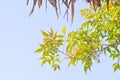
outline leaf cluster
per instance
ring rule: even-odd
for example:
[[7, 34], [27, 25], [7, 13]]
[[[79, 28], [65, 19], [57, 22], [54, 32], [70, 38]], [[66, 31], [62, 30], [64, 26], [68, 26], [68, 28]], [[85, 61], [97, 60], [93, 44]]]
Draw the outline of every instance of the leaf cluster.
[[59, 55], [58, 51], [59, 49], [63, 44], [64, 39], [63, 41], [64, 36], [60, 34], [59, 35], [56, 31], [55, 33], [51, 27], [50, 32], [46, 33], [45, 31], [41, 30], [42, 35], [44, 36], [43, 41], [43, 42], [44, 43], [40, 44], [40, 48], [39, 48], [34, 52], [38, 53], [42, 52], [42, 57], [41, 55], [40, 59], [42, 62], [41, 66], [42, 64], [42, 66], [46, 63], [47, 63], [53, 67], [55, 69], [53, 70], [60, 69], [59, 65], [57, 64], [60, 63]]
[[[108, 4], [105, 4], [98, 9], [97, 9], [96, 13], [94, 10], [94, 6], [90, 6], [90, 8], [84, 9], [80, 11], [82, 16], [86, 19], [86, 22], [83, 23], [78, 30], [74, 31], [72, 31], [67, 35], [67, 39], [65, 39], [66, 43], [66, 45], [63, 44], [64, 40], [64, 36], [66, 33], [66, 27], [63, 27], [62, 31], [64, 35], [58, 35], [58, 33], [53, 32], [52, 28], [48, 33], [41, 31], [44, 37], [44, 43], [42, 44], [40, 44], [40, 48], [34, 52], [41, 52], [43, 53], [41, 58], [40, 59], [42, 60], [42, 64], [45, 64], [47, 61], [56, 71], [56, 68], [61, 68], [57, 66], [59, 65], [55, 63], [60, 61], [61, 60], [59, 54], [63, 54], [65, 55], [65, 59], [69, 60], [68, 66], [72, 66], [71, 65], [75, 66], [79, 63], [81, 63], [83, 66], [85, 72], [87, 72], [88, 68], [90, 70], [93, 64], [93, 61], [100, 62], [100, 55], [109, 55], [110, 58], [114, 60], [117, 60], [117, 62], [113, 63], [114, 72], [115, 71], [120, 70], [120, 46], [119, 48], [120, 42], [120, 7], [119, 5], [114, 2], [116, 1], [111, 0], [109, 3], [109, 11], [107, 8]], [[60, 47], [62, 46], [66, 46], [64, 52], [62, 51], [60, 51]]]

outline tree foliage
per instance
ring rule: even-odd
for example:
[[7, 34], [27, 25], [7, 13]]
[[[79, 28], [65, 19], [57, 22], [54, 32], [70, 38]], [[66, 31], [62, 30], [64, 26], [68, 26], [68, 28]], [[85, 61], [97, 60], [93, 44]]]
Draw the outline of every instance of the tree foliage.
[[[118, 1], [110, 0], [109, 3], [109, 11], [108, 8], [108, 3], [104, 3], [103, 2], [101, 7], [97, 8], [96, 13], [94, 9], [95, 8], [94, 6], [90, 6], [89, 8], [84, 9], [80, 11], [81, 15], [87, 20], [79, 27], [79, 29], [75, 31], [71, 31], [70, 33], [66, 34], [66, 27], [63, 27], [62, 32], [62, 34], [58, 34], [58, 33], [52, 30], [52, 27], [49, 32], [46, 32], [41, 30], [42, 35], [44, 36], [43, 40], [44, 42], [40, 44], [40, 48], [39, 48], [34, 52], [42, 53], [42, 55], [40, 58], [41, 61], [42, 59], [42, 65], [44, 65], [46, 63], [50, 64], [53, 69], [56, 70], [60, 70], [60, 65], [62, 62], [61, 55], [63, 55], [65, 56], [65, 60], [69, 60], [68, 66], [72, 66], [71, 65], [75, 66], [79, 63], [82, 63], [83, 65], [84, 71], [87, 72], [87, 70], [91, 68], [93, 64], [93, 61], [100, 62], [100, 55], [109, 55], [110, 58], [117, 61], [112, 65], [114, 69], [114, 71], [120, 70], [120, 11], [119, 0]], [[63, 50], [62, 46], [65, 46], [64, 51]], [[92, 1], [90, 0], [86, 0], [87, 2]], [[67, 35], [67, 39], [66, 40], [65, 35]], [[102, 1], [104, 2], [104, 0], [100, 0]], [[100, 1], [99, 0], [95, 0], [98, 1]]]

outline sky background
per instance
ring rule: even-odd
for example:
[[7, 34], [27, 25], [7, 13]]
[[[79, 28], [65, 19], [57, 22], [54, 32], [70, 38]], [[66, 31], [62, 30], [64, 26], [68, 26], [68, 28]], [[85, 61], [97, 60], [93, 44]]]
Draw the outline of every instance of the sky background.
[[37, 59], [41, 56], [37, 54], [32, 53], [39, 47], [38, 44], [43, 42], [42, 41], [42, 36], [40, 32], [40, 28], [46, 31], [48, 31], [50, 27], [59, 32], [61, 32], [61, 28], [65, 25], [67, 26], [67, 32], [69, 32], [72, 30], [74, 30], [79, 27], [85, 21], [80, 15], [80, 9], [85, 8], [83, 7], [87, 4], [84, 2], [83, 4], [83, 0], [78, 1], [76, 4], [75, 9], [76, 7], [74, 23], [71, 25], [71, 21], [67, 22], [66, 19], [61, 16], [58, 20], [55, 13], [55, 12], [52, 6], [48, 6], [48, 8], [47, 13], [45, 10], [44, 5], [41, 7], [40, 11], [36, 5], [36, 7], [34, 12], [32, 16], [28, 17], [30, 11], [32, 7], [32, 0], [30, 0], [30, 2], [29, 6], [26, 6], [26, 0], [1, 0], [0, 7], [0, 80], [120, 80], [120, 71], [115, 72], [114, 74], [113, 69], [111, 66], [114, 62], [107, 56], [101, 56], [101, 63], [99, 64], [98, 65], [95, 61], [92, 68], [92, 71], [88, 71], [88, 74], [85, 74], [84, 72], [81, 64], [79, 64], [75, 67], [72, 67], [72, 65], [69, 69], [67, 66], [67, 61], [63, 62], [61, 65], [61, 70], [59, 71], [54, 72], [50, 66], [46, 65], [42, 67], [40, 66], [41, 62]]

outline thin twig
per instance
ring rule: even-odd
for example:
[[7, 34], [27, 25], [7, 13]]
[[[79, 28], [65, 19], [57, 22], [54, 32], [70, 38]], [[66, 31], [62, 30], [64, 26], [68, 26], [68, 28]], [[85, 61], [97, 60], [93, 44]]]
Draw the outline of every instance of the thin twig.
[[64, 1], [64, 0], [63, 1], [63, 2], [66, 6], [67, 8], [65, 12], [63, 17], [65, 17], [67, 14], [67, 22], [68, 20], [68, 10], [70, 6], [72, 0], [69, 1], [69, 3], [65, 2]]
[[30, 0], [27, 0], [26, 5], [28, 5], [29, 1]]
[[63, 59], [60, 63], [61, 64], [67, 59], [69, 59], [67, 57]]
[[[107, 48], [112, 46], [115, 45], [119, 45], [120, 43], [120, 42], [115, 42], [117, 43], [109, 44], [105, 47], [103, 47], [103, 44], [101, 48], [102, 49], [99, 49], [90, 53], [87, 57], [86, 55], [86, 58], [90, 57], [91, 55], [95, 53], [99, 53], [98, 56], [102, 53], [99, 52], [101, 52]], [[75, 58], [67, 55], [65, 52], [59, 50], [57, 51], [68, 57], [72, 57], [70, 58], [80, 60], [79, 58]]]
[[46, 0], [45, 4], [46, 12], [47, 10], [47, 0]]
[[91, 56], [93, 53], [98, 53], [99, 51], [99, 54], [98, 55], [102, 54], [100, 52], [101, 52], [107, 48], [112, 46], [115, 45], [119, 45], [120, 43], [120, 42], [115, 42], [117, 43], [109, 44], [104, 44], [107, 46], [103, 48], [103, 44], [101, 47], [101, 49], [99, 49], [90, 53], [87, 57]]
[[58, 1], [59, 13], [61, 16], [61, 11], [60, 4], [60, 0], [58, 0]]

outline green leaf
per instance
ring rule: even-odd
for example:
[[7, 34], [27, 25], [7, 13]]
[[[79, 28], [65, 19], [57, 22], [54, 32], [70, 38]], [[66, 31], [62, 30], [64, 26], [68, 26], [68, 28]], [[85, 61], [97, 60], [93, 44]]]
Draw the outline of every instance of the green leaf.
[[56, 69], [60, 70], [60, 66], [57, 64], [56, 63], [53, 67], [54, 71], [58, 70]]
[[43, 60], [41, 66], [42, 66], [49, 60]]
[[117, 63], [115, 63], [111, 66], [113, 67], [117, 65]]
[[40, 57], [39, 60], [46, 60], [48, 58], [46, 57], [42, 56], [44, 57]]
[[119, 66], [119, 71], [120, 69], [120, 64]]
[[45, 49], [44, 48], [46, 47], [45, 44], [39, 44], [41, 48]]
[[120, 65], [117, 63], [115, 63], [111, 66], [114, 67], [114, 72], [115, 72], [120, 69], [119, 68]]
[[108, 46], [107, 50], [110, 54], [111, 52], [111, 51], [109, 47]]
[[44, 37], [48, 37], [48, 35], [45, 31], [41, 30], [41, 32]]
[[62, 35], [57, 35], [57, 38], [64, 38], [64, 36]]
[[44, 50], [43, 52], [43, 56], [48, 56], [50, 52], [50, 50]]
[[56, 58], [55, 61], [57, 62], [61, 62], [59, 58]]
[[118, 46], [115, 46], [115, 50], [118, 52], [120, 52], [120, 50], [116, 47]]
[[87, 73], [88, 67], [87, 65], [84, 65], [84, 69], [85, 73]]
[[113, 54], [114, 56], [113, 52], [112, 55], [111, 53], [109, 57], [112, 58], [113, 58]]
[[112, 53], [110, 56], [110, 58], [114, 59], [118, 58], [120, 54], [118, 53], [119, 54]]
[[48, 61], [49, 65], [51, 65], [51, 60], [49, 58]]
[[60, 66], [58, 64], [58, 69], [60, 72]]
[[66, 53], [70, 48], [71, 44], [68, 44], [66, 47]]
[[71, 63], [73, 64], [71, 65], [76, 66], [76, 63], [74, 62]]
[[117, 66], [114, 66], [114, 72], [116, 72], [118, 68]]
[[54, 67], [54, 71], [56, 71], [57, 67]]
[[44, 50], [41, 48], [38, 49], [33, 52], [38, 53], [40, 53]]
[[71, 60], [68, 64], [68, 67], [72, 66], [71, 65]]

